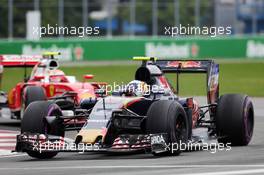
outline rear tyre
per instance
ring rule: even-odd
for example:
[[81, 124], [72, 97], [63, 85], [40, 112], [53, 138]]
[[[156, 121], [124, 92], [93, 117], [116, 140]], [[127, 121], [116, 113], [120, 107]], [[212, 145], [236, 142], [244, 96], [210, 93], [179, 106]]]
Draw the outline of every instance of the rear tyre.
[[46, 96], [45, 92], [43, 88], [39, 86], [28, 86], [27, 88], [26, 86], [24, 93], [25, 93], [24, 98], [24, 100], [25, 110], [29, 104], [35, 101], [39, 101], [46, 100]]
[[[62, 116], [62, 113], [59, 107], [55, 104], [51, 102], [47, 101], [37, 101], [30, 103], [26, 110], [25, 111], [21, 124], [21, 133], [31, 133], [48, 134], [53, 135], [60, 136], [64, 137], [64, 130], [63, 121], [57, 121], [52, 127], [46, 122], [45, 117], [48, 116]], [[57, 155], [57, 152], [43, 152], [41, 153], [37, 151], [27, 151], [27, 154], [32, 157], [42, 159], [46, 159], [51, 158]]]
[[173, 143], [177, 145], [176, 150], [174, 145], [173, 150], [167, 150], [167, 152], [165, 152], [157, 154], [158, 153], [153, 153], [153, 154], [158, 156], [171, 155], [179, 155], [181, 152], [180, 147], [180, 143], [187, 143], [188, 139], [188, 127], [189, 129], [188, 123], [187, 116], [183, 107], [178, 102], [174, 101], [165, 100], [161, 100], [153, 103], [150, 107], [147, 113], [146, 126], [146, 130], [148, 134], [151, 134], [166, 133], [168, 137], [168, 141], [171, 145]]
[[35, 101], [39, 101], [46, 100], [46, 96], [45, 92], [43, 88], [39, 86], [27, 86], [21, 96], [21, 107], [20, 111], [18, 111], [14, 113], [17, 118], [19, 118], [23, 117], [24, 112], [28, 105], [33, 102]]
[[220, 97], [217, 108], [216, 117], [216, 127], [218, 139], [218, 143], [229, 144], [233, 146], [243, 146], [248, 145], [251, 139], [253, 134], [254, 122], [254, 111], [252, 102], [247, 95], [233, 94], [227, 94]]

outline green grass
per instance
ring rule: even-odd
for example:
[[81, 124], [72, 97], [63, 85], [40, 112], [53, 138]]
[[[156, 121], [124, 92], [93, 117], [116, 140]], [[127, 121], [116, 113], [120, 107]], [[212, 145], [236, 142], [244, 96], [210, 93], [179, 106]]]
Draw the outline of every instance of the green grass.
[[[251, 96], [264, 96], [264, 63], [256, 63], [254, 62], [250, 63], [220, 63], [220, 94], [229, 93], [238, 93], [247, 94]], [[67, 75], [74, 75], [80, 80], [82, 80], [82, 74], [94, 74], [95, 76], [94, 81], [100, 81], [107, 82], [111, 84], [115, 81], [117, 83], [126, 83], [133, 79], [135, 71], [138, 66], [132, 65], [128, 65], [116, 66], [110, 65], [112, 66], [98, 66], [76, 67], [61, 67]], [[184, 74], [186, 75], [180, 75], [180, 95], [186, 96], [187, 95], [206, 95], [206, 90], [205, 75]], [[3, 90], [6, 91], [10, 90], [15, 84], [23, 79], [23, 74], [24, 70], [22, 69], [9, 68], [4, 70], [4, 74], [2, 84]], [[175, 84], [175, 75], [168, 75], [169, 79], [171, 80], [172, 84]]]

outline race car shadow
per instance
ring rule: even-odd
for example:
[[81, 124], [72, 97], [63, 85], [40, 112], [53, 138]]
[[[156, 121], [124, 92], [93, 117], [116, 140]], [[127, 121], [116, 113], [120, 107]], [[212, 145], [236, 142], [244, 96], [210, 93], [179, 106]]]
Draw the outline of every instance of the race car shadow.
[[0, 122], [1, 127], [2, 126], [11, 127], [20, 127], [20, 121], [16, 121], [14, 122]]
[[28, 162], [35, 161], [63, 161], [82, 160], [111, 160], [130, 159], [154, 159], [159, 158], [161, 157], [154, 156], [150, 153], [146, 153], [141, 151], [142, 152], [136, 152], [116, 153], [118, 152], [110, 153], [111, 152], [105, 153], [94, 152], [86, 153], [61, 153], [59, 154], [55, 157], [51, 159], [36, 159], [28, 157], [26, 158], [29, 158], [25, 160], [25, 159], [22, 161], [30, 161]]
[[10, 118], [10, 114], [7, 114], [1, 111], [4, 110], [0, 108], [0, 129], [4, 128], [7, 129], [9, 128], [7, 127], [20, 127], [21, 120], [11, 119]]
[[1, 119], [0, 122], [0, 130], [2, 129], [7, 130], [11, 130], [16, 129], [14, 130], [20, 129], [20, 126], [21, 122], [17, 120], [12, 121], [8, 121]]

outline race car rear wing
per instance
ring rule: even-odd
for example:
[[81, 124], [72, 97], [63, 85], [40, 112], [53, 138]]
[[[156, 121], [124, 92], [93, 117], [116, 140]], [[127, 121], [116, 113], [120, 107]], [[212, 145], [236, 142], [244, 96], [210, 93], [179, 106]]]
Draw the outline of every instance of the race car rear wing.
[[176, 73], [206, 73], [210, 67], [210, 64], [214, 61], [208, 60], [156, 60], [156, 65], [165, 73], [171, 73], [169, 72]]
[[9, 55], [0, 55], [0, 65], [4, 66], [5, 67], [32, 67], [39, 63], [42, 57], [41, 55]]
[[219, 85], [218, 81], [219, 73], [219, 64], [217, 64], [212, 60], [192, 60], [176, 59], [164, 60], [166, 59], [158, 60], [157, 58], [153, 57], [134, 57], [133, 60], [140, 61], [142, 61], [142, 65], [143, 67], [151, 65], [155, 65], [164, 73], [176, 73], [177, 77], [176, 88], [177, 88], [176, 93], [179, 93], [179, 74], [184, 73], [203, 73], [207, 75], [207, 96], [208, 104], [213, 104], [217, 102], [219, 95]]
[[[154, 63], [161, 69], [163, 73], [176, 73], [177, 75], [177, 88], [178, 86], [178, 75], [182, 73], [205, 73], [207, 76], [207, 94], [208, 104], [211, 104], [216, 103], [219, 96], [219, 85], [218, 81], [219, 73], [219, 64], [217, 64], [212, 60], [156, 60]], [[149, 63], [149, 64], [153, 64], [153, 63]]]

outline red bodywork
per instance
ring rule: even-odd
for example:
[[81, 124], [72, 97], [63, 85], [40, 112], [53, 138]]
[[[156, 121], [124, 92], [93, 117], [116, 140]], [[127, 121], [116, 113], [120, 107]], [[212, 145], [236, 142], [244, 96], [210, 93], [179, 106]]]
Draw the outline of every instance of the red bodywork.
[[[5, 67], [34, 67], [28, 81], [24, 82], [17, 83], [15, 87], [10, 90], [8, 94], [8, 106], [12, 112], [20, 111], [21, 109], [25, 87], [30, 86], [41, 86], [45, 91], [47, 98], [58, 96], [66, 92], [76, 92], [75, 100], [79, 104], [80, 100], [86, 98], [96, 98], [95, 90], [107, 84], [106, 83], [90, 82], [80, 82], [76, 81], [75, 77], [71, 76], [66, 76], [63, 71], [58, 69], [58, 65], [54, 67], [51, 66], [51, 61], [55, 61], [57, 60], [46, 59], [39, 56], [10, 55], [0, 55], [0, 60], [2, 60], [2, 65]], [[89, 78], [83, 77], [87, 79], [91, 79], [91, 75]]]
[[81, 99], [86, 98], [92, 97], [96, 97], [95, 93], [95, 89], [99, 88], [98, 84], [94, 83], [81, 83], [83, 82], [69, 83], [64, 82], [62, 83], [56, 83], [48, 82], [48, 83], [37, 81], [30, 81], [26, 83], [18, 83], [8, 94], [8, 105], [12, 112], [19, 111], [20, 111], [21, 107], [22, 98], [23, 90], [24, 90], [26, 86], [42, 86], [44, 89], [46, 93], [47, 98], [48, 98], [61, 95], [65, 92], [69, 92], [69, 91], [77, 93], [76, 100], [79, 103]]

